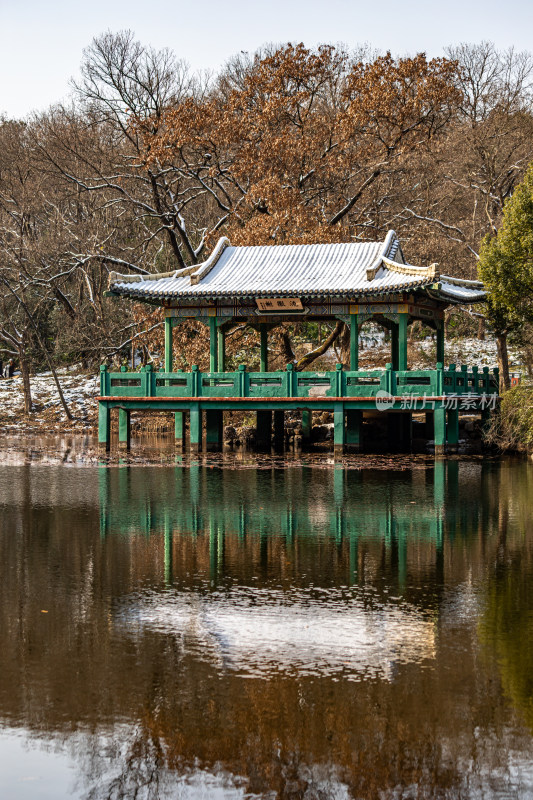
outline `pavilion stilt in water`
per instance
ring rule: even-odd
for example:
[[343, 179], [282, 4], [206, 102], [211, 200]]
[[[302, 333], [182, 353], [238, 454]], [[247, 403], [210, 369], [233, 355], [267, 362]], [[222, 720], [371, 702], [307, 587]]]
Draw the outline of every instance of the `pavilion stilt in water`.
[[456, 452], [458, 448], [459, 436], [459, 413], [457, 409], [449, 409], [447, 412], [447, 441], [448, 449], [452, 452]]
[[130, 410], [119, 408], [119, 447], [129, 450], [131, 446], [131, 437]]
[[222, 448], [223, 426], [223, 411], [208, 409], [205, 413], [206, 441], [206, 450], [211, 452], [216, 451], [220, 451]]
[[362, 441], [363, 412], [356, 409], [348, 409], [346, 412], [346, 448], [348, 452], [357, 452], [361, 449]]
[[257, 414], [256, 433], [256, 444], [259, 449], [269, 449], [271, 445], [272, 429], [272, 411], [268, 410], [259, 410], [255, 413]]
[[345, 417], [344, 406], [340, 403], [334, 405], [334, 451], [335, 455], [341, 455], [344, 453], [345, 445]]
[[100, 402], [99, 407], [98, 436], [99, 447], [100, 447], [108, 451], [110, 450], [111, 426], [111, 413], [108, 404]]
[[284, 444], [285, 430], [285, 412], [282, 410], [274, 410], [273, 415], [273, 426], [274, 446], [278, 449], [282, 448]]
[[312, 422], [312, 410], [308, 409], [303, 409], [301, 413], [302, 435], [302, 444], [306, 446], [310, 444], [311, 440]]
[[202, 412], [197, 404], [191, 407], [190, 412], [190, 422], [189, 426], [190, 430], [190, 449], [192, 453], [197, 453], [202, 451]]
[[446, 446], [446, 409], [442, 408], [436, 408], [433, 414], [434, 420], [434, 440], [435, 454], [438, 455], [444, 454]]

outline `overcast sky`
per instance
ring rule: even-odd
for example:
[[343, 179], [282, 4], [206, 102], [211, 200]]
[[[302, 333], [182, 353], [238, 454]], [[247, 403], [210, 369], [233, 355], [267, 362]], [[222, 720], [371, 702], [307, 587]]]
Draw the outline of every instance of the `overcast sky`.
[[491, 40], [500, 48], [532, 49], [533, 0], [445, 0], [441, 2], [425, 0], [297, 0], [163, 0], [89, 0], [82, 4], [64, 0], [0, 0], [0, 111], [11, 117], [22, 117], [34, 110], [41, 110], [68, 97], [70, 77], [77, 76], [83, 50], [95, 36], [107, 30], [132, 29], [140, 41], [158, 48], [169, 47], [194, 68], [217, 70], [232, 55], [242, 50], [253, 52], [264, 43], [304, 42], [307, 46], [342, 42], [350, 48], [363, 43], [399, 55], [425, 51], [431, 56], [440, 55], [447, 44]]

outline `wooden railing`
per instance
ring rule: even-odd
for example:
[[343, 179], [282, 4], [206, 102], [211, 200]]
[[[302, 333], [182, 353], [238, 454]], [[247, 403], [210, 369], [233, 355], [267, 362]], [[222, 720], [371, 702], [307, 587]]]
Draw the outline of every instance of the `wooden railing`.
[[397, 371], [388, 366], [383, 370], [344, 370], [340, 363], [335, 370], [320, 372], [296, 372], [290, 363], [284, 371], [266, 372], [247, 372], [244, 364], [235, 372], [202, 372], [194, 365], [191, 372], [154, 372], [151, 364], [137, 372], [128, 372], [124, 366], [120, 372], [109, 372], [105, 365], [100, 368], [100, 396], [105, 397], [151, 397], [194, 398], [209, 397], [232, 398], [256, 398], [375, 397], [380, 390], [395, 396], [410, 395], [428, 396], [497, 394], [499, 382], [498, 369], [450, 365], [446, 370], [438, 363], [436, 369]]

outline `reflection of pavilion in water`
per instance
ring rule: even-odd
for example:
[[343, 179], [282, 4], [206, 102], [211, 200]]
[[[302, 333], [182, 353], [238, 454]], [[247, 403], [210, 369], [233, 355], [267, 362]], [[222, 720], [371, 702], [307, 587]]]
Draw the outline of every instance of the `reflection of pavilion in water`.
[[[421, 605], [407, 595], [410, 574], [431, 573], [443, 585], [444, 540], [479, 524], [478, 503], [458, 502], [458, 462], [436, 462], [434, 469], [391, 473], [385, 485], [382, 473], [371, 474], [341, 469], [243, 470], [238, 473], [198, 467], [156, 470], [157, 487], [140, 481], [136, 469], [101, 470], [101, 532], [105, 535], [128, 534], [163, 535], [165, 580], [173, 592], [146, 596], [118, 612], [116, 622], [177, 635], [192, 648], [224, 667], [266, 676], [272, 669], [310, 674], [348, 673], [392, 677], [395, 664], [428, 660], [435, 656], [436, 608], [427, 609], [427, 592]], [[360, 590], [382, 576], [393, 596], [370, 599]], [[190, 576], [204, 576], [200, 586]]]
[[[184, 548], [188, 536], [201, 537], [209, 542], [210, 566], [213, 579], [223, 570], [224, 558], [232, 547], [237, 553], [250, 538], [259, 548], [258, 557], [264, 560], [273, 547], [283, 541], [285, 553], [300, 543], [327, 540], [350, 551], [350, 584], [358, 580], [358, 552], [360, 543], [379, 545], [380, 550], [392, 554], [402, 584], [407, 569], [409, 548], [427, 547], [431, 548], [437, 561], [442, 551], [445, 534], [452, 540], [456, 535], [484, 526], [491, 504], [479, 502], [478, 489], [471, 495], [468, 490], [469, 481], [463, 470], [459, 492], [459, 461], [436, 461], [432, 469], [387, 472], [389, 479], [384, 489], [382, 470], [371, 473], [340, 468], [326, 469], [301, 467], [297, 470], [241, 470], [237, 481], [233, 471], [206, 468], [198, 465], [156, 470], [149, 481], [144, 470], [125, 468], [100, 470], [100, 534], [165, 534], [166, 579], [172, 580], [177, 541]], [[472, 472], [478, 477], [483, 466], [473, 465]]]

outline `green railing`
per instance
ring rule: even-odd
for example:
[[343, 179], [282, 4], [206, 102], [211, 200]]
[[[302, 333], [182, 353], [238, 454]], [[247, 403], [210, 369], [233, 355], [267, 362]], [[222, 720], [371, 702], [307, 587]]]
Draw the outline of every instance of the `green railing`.
[[438, 364], [436, 369], [396, 371], [389, 366], [384, 370], [354, 371], [345, 370], [339, 364], [334, 371], [314, 372], [296, 372], [290, 363], [284, 371], [266, 372], [247, 372], [244, 364], [232, 372], [202, 372], [194, 365], [191, 372], [155, 372], [150, 365], [137, 372], [128, 372], [124, 366], [120, 372], [110, 372], [102, 365], [100, 375], [100, 396], [105, 397], [167, 397], [178, 398], [183, 397], [252, 398], [375, 397], [380, 390], [395, 396], [410, 395], [428, 396], [497, 394], [499, 381], [497, 369], [462, 366], [458, 369], [453, 363], [446, 370]]

